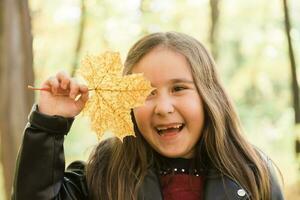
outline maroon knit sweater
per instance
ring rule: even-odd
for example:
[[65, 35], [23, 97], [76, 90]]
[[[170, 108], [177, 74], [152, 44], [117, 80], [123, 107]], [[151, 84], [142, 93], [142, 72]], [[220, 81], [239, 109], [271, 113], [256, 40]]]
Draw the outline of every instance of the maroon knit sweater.
[[163, 196], [164, 200], [203, 200], [203, 193], [204, 177], [200, 170], [194, 169], [191, 165], [191, 160], [187, 159], [179, 158], [172, 159], [168, 158], [163, 158], [163, 160], [167, 162], [167, 168], [160, 171], [160, 179]]
[[185, 174], [177, 174], [175, 175], [170, 175], [162, 176], [160, 177], [162, 189], [164, 200], [202, 200], [203, 198], [203, 176], [197, 176]]

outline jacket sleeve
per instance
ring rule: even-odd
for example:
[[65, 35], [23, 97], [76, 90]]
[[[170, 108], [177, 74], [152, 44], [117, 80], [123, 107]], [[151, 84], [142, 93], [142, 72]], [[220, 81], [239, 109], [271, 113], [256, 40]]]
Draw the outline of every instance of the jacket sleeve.
[[273, 162], [270, 158], [267, 157], [266, 160], [267, 158], [268, 167], [270, 174], [271, 192], [271, 199], [274, 200], [284, 200], [284, 198], [282, 190], [277, 177]]
[[29, 117], [29, 121], [24, 131], [23, 141], [19, 151], [16, 166], [12, 196], [12, 200], [63, 200], [80, 199], [87, 193], [83, 192], [87, 189], [83, 187], [84, 181], [84, 164], [79, 162], [71, 164], [65, 173], [65, 162], [63, 145], [64, 137], [69, 131], [74, 119], [72, 118], [66, 118], [59, 116], [49, 116], [38, 112], [37, 105], [34, 105]]
[[283, 194], [282, 189], [278, 180], [277, 174], [274, 166], [276, 166], [273, 162], [264, 152], [259, 149], [257, 149], [257, 150], [261, 157], [266, 163], [269, 172], [270, 178], [270, 184], [271, 200], [283, 200], [285, 199]]

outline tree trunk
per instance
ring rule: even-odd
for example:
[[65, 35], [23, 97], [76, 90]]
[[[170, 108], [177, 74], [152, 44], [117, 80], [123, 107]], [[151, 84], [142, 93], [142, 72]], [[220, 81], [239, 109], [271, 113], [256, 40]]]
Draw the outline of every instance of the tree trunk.
[[84, 32], [86, 21], [86, 13], [85, 0], [81, 0], [81, 17], [80, 21], [79, 30], [78, 38], [75, 51], [73, 63], [72, 67], [71, 76], [74, 76], [78, 67], [78, 60], [80, 53], [82, 45], [83, 40]]
[[289, 12], [287, 2], [287, 0], [283, 0], [284, 11], [285, 21], [285, 29], [288, 43], [288, 47], [289, 53], [290, 62], [292, 77], [292, 88], [293, 100], [293, 104], [295, 112], [295, 123], [300, 123], [300, 116], [299, 97], [299, 88], [297, 80], [296, 67], [296, 63], [295, 61], [293, 48], [290, 33], [291, 27], [290, 23]]
[[28, 3], [26, 0], [19, 1], [15, 0], [0, 0], [0, 25], [1, 29], [0, 34], [0, 89], [1, 93], [0, 104], [0, 123], [1, 159], [4, 175], [5, 190], [7, 198], [11, 192], [12, 183], [16, 157], [25, 124], [27, 120], [27, 116], [34, 99], [34, 94], [27, 91], [26, 86], [33, 83], [34, 77], [32, 65], [33, 65], [32, 40], [30, 18]]
[[211, 23], [209, 39], [211, 45], [211, 49], [213, 57], [216, 59], [217, 59], [218, 55], [218, 50], [217, 37], [218, 31], [219, 13], [219, 0], [210, 0], [211, 16]]
[[[295, 116], [295, 121], [296, 127], [300, 127], [300, 116], [299, 97], [299, 87], [297, 79], [296, 66], [292, 41], [290, 34], [291, 26], [289, 15], [288, 3], [287, 0], [283, 0], [283, 5], [284, 13], [285, 21], [284, 19], [285, 24], [285, 28], [288, 44], [289, 55], [290, 61], [291, 70], [292, 78], [292, 84], [293, 104]], [[300, 153], [300, 135], [296, 136], [295, 144], [295, 148], [296, 158]], [[299, 134], [299, 131], [296, 131], [296, 134]]]

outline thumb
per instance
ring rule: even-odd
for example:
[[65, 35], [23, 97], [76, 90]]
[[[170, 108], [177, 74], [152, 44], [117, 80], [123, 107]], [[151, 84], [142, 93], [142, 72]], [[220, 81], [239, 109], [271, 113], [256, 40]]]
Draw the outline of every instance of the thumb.
[[81, 108], [82, 109], [87, 101], [88, 101], [89, 97], [89, 92], [87, 87], [83, 85], [79, 87], [81, 88], [79, 89], [81, 94], [79, 98], [76, 102], [77, 107]]

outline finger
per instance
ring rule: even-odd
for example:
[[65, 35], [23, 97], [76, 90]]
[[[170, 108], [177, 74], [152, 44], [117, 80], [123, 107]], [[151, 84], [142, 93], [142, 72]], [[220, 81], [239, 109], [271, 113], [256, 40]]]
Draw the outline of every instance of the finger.
[[45, 85], [51, 89], [52, 94], [56, 94], [58, 91], [59, 86], [59, 82], [56, 77], [52, 76], [50, 77], [49, 77], [43, 85]]
[[87, 93], [89, 91], [87, 86], [83, 84], [78, 85], [80, 86], [79, 90], [80, 88], [80, 93]]
[[69, 94], [70, 98], [75, 99], [76, 97], [79, 93], [80, 88], [78, 83], [77, 82], [73, 77], [71, 80], [70, 78], [70, 92]]
[[75, 101], [78, 101], [81, 96], [84, 95], [84, 97], [83, 97], [86, 101], [88, 97], [88, 93], [89, 91], [87, 86], [83, 84], [79, 84], [79, 92], [80, 94], [76, 96]]
[[83, 101], [84, 103], [88, 100], [89, 96], [89, 91], [87, 86], [85, 85], [80, 85], [80, 87], [81, 99], [80, 97], [81, 101]]
[[65, 90], [66, 89], [69, 87], [71, 77], [70, 79], [70, 77], [65, 71], [61, 71], [57, 73], [56, 76], [58, 80], [60, 83], [60, 87]]
[[87, 86], [86, 85], [82, 85], [82, 83], [79, 87], [79, 89], [80, 95], [77, 96], [75, 100], [77, 101], [80, 100], [84, 102], [86, 102], [88, 99], [89, 95], [89, 91]]
[[81, 85], [80, 88], [81, 95], [77, 102], [76, 103], [78, 107], [83, 107], [88, 100], [89, 98], [89, 93], [88, 89], [85, 85]]

